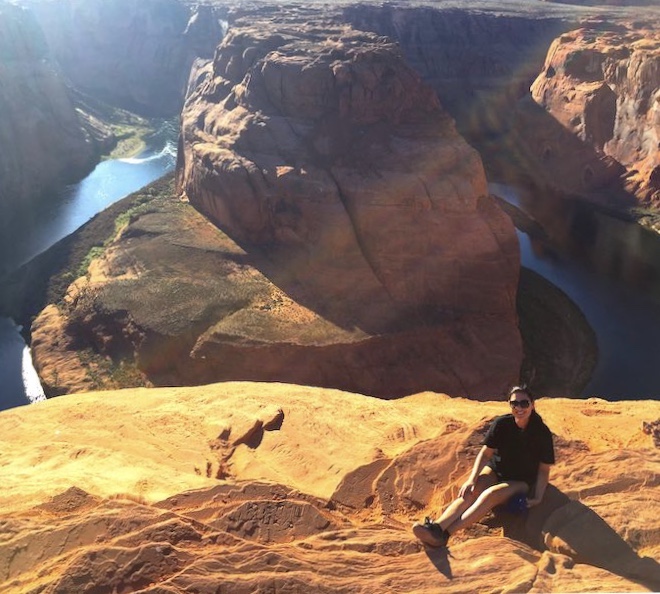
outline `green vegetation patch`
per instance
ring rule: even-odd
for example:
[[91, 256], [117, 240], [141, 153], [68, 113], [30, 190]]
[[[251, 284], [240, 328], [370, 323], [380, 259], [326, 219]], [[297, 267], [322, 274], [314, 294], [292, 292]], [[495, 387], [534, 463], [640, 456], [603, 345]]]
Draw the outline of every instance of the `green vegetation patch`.
[[26, 328], [30, 327], [32, 319], [48, 304], [60, 302], [71, 282], [86, 272], [91, 259], [100, 255], [109, 241], [112, 241], [127, 220], [132, 220], [142, 209], [146, 209], [152, 200], [163, 199], [171, 199], [174, 195], [174, 174], [170, 173], [146, 187], [113, 204], [94, 217], [74, 233], [68, 236], [14, 272], [0, 279], [0, 313], [10, 317]]

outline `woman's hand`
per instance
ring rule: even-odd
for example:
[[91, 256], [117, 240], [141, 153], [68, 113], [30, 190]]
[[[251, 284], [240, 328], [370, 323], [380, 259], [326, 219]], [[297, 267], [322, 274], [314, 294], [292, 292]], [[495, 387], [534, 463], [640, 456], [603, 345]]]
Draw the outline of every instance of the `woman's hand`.
[[468, 479], [461, 487], [459, 491], [459, 497], [464, 498], [472, 492], [475, 486], [476, 481], [473, 479]]

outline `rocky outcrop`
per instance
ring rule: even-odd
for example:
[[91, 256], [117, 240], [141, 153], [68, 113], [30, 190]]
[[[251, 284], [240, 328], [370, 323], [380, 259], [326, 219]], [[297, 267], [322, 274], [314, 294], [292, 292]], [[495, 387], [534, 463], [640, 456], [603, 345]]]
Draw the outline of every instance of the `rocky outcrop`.
[[431, 392], [389, 402], [333, 391], [281, 384], [226, 383], [209, 386], [72, 395], [0, 413], [0, 451], [6, 453], [0, 465], [0, 590], [7, 594], [37, 591], [70, 593], [89, 588], [105, 592], [248, 593], [267, 591], [341, 593], [370, 592], [432, 593], [442, 592], [656, 592], [660, 590], [659, 451], [643, 428], [660, 417], [660, 402], [610, 403], [600, 400], [538, 399], [536, 407], [553, 432], [557, 457], [543, 503], [520, 515], [499, 511], [450, 539], [448, 549], [427, 550], [414, 540], [409, 526], [421, 517], [438, 513], [467, 475], [489, 420], [503, 412], [504, 402], [476, 403]]
[[[616, 25], [603, 21], [597, 21], [559, 37], [550, 47], [543, 71], [531, 88], [533, 99], [565, 129], [604, 161], [611, 160], [624, 167], [627, 187], [648, 205], [660, 207], [660, 46], [660, 33], [646, 24], [638, 23], [632, 26]], [[547, 141], [538, 147], [541, 157], [553, 171], [568, 171], [575, 160], [573, 154], [564, 147]], [[561, 175], [565, 184], [580, 189], [602, 186], [603, 182], [584, 159], [579, 159], [580, 177]]]
[[[18, 208], [31, 209], [46, 190], [80, 177], [92, 164], [95, 154], [95, 142], [86, 131], [75, 109], [61, 73], [53, 60], [39, 25], [30, 12], [7, 3], [0, 2], [0, 153], [0, 227], [7, 228], [12, 224], [13, 214]], [[11, 249], [3, 244], [2, 249]]]
[[[326, 335], [308, 339], [305, 322], [265, 336], [257, 328], [248, 331], [235, 320], [213, 327], [195, 350], [196, 356], [219, 361], [238, 345], [307, 345], [310, 352], [322, 346], [362, 354], [363, 365], [346, 367], [357, 376], [372, 368], [379, 375], [403, 357], [410, 335], [420, 337], [429, 353], [422, 365], [406, 362], [421, 386], [431, 367], [447, 367], [437, 389], [446, 382], [456, 385], [459, 393], [478, 394], [489, 386], [503, 387], [520, 366], [520, 341], [516, 325], [515, 298], [518, 270], [517, 242], [510, 221], [488, 197], [480, 156], [460, 137], [430, 88], [406, 65], [395, 45], [387, 39], [343, 26], [292, 18], [290, 14], [272, 22], [238, 22], [216, 53], [212, 71], [191, 94], [184, 107], [177, 176], [179, 189], [195, 206], [245, 249], [266, 250], [274, 268], [268, 275], [280, 289], [316, 313], [350, 331], [363, 333], [361, 340], [339, 341]], [[479, 346], [481, 364], [478, 377], [462, 369], [467, 343]], [[369, 393], [390, 394], [390, 380]]]
[[[386, 397], [400, 396], [435, 385], [452, 385], [460, 392], [481, 398], [489, 384], [500, 388], [506, 374], [515, 378], [520, 362], [509, 353], [519, 335], [507, 338], [509, 325], [491, 325], [493, 316], [460, 312], [444, 316], [428, 307], [429, 318], [404, 317], [405, 309], [391, 305], [378, 293], [365, 305], [345, 287], [359, 281], [346, 269], [347, 280], [323, 268], [335, 281], [334, 291], [344, 291], [346, 302], [323, 301], [317, 292], [320, 281], [312, 275], [296, 276], [294, 253], [288, 263], [274, 260], [256, 249], [243, 249], [174, 194], [152, 187], [132, 199], [129, 224], [106, 247], [103, 256], [93, 261], [88, 273], [73, 284], [64, 299], [44, 309], [32, 324], [32, 354], [48, 395], [135, 385], [196, 385], [218, 380], [250, 379], [330, 386]], [[499, 330], [510, 343], [492, 353], [489, 349]], [[378, 332], [378, 315], [389, 315]], [[494, 371], [485, 364], [496, 359], [499, 367]], [[359, 271], [367, 270], [366, 265], [355, 259]], [[480, 365], [471, 363], [476, 355]]]
[[34, 11], [45, 32], [48, 43], [67, 77], [75, 88], [92, 96], [148, 116], [171, 116], [177, 114], [181, 106], [189, 69], [195, 57], [210, 57], [223, 35], [221, 24], [212, 6], [201, 6], [195, 9], [177, 0], [147, 0], [139, 3], [129, 0], [64, 0], [60, 2], [45, 2], [24, 0]]

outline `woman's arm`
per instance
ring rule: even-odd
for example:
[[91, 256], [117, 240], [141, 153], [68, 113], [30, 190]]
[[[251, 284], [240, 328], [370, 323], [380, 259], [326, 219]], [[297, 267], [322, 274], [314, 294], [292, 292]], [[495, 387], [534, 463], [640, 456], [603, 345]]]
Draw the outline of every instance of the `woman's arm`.
[[463, 497], [473, 489], [480, 474], [483, 469], [497, 451], [484, 445], [479, 452], [476, 458], [470, 475], [466, 482], [461, 487], [459, 491], [459, 496]]
[[549, 477], [551, 465], [543, 463], [539, 463], [538, 473], [534, 493], [534, 497], [527, 500], [528, 507], [532, 507], [539, 504], [542, 500], [549, 481]]

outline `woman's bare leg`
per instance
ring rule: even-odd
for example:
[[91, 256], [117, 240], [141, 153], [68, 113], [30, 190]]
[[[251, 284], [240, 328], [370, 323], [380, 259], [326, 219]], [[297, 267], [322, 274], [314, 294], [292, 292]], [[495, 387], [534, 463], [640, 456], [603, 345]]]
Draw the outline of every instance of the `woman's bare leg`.
[[465, 511], [473, 504], [484, 491], [497, 483], [497, 478], [493, 470], [489, 467], [485, 467], [477, 479], [474, 489], [468, 494], [463, 497], [458, 497], [448, 505], [439, 518], [434, 521], [439, 524], [443, 529], [447, 528], [460, 518]]
[[517, 494], [526, 494], [529, 489], [528, 485], [524, 482], [520, 481], [509, 481], [493, 485], [485, 489], [472, 504], [463, 511], [461, 515], [448, 525], [444, 527], [452, 534], [469, 526], [477, 522], [496, 506], [505, 502], [511, 497]]

